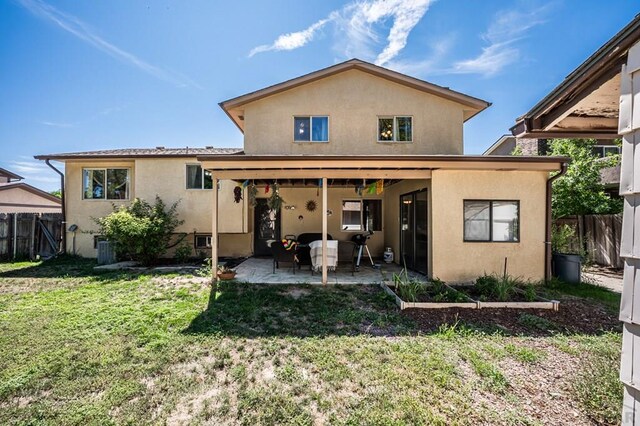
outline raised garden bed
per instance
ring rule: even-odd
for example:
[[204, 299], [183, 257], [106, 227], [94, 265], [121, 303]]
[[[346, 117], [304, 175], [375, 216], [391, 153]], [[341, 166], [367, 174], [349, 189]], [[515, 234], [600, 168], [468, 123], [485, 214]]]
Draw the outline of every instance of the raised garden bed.
[[538, 295], [535, 287], [509, 277], [485, 276], [477, 279], [475, 284], [450, 286], [439, 280], [435, 280], [429, 283], [421, 283], [415, 280], [403, 280], [401, 276], [394, 277], [394, 282], [380, 283], [383, 290], [395, 298], [396, 303], [402, 310], [410, 308], [438, 309], [449, 308], [464, 308], [471, 309], [494, 308], [527, 309], [546, 309], [558, 311], [559, 307], [559, 302], [555, 300], [548, 300]]

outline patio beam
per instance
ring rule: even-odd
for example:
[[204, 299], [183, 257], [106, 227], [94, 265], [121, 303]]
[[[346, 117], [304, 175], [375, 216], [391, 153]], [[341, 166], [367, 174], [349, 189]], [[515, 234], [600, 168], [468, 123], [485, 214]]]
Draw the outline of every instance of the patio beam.
[[212, 176], [212, 228], [211, 251], [211, 261], [212, 279], [212, 283], [216, 283], [218, 278], [217, 276], [218, 262], [218, 190], [219, 176]]
[[328, 222], [328, 217], [327, 213], [328, 205], [328, 201], [327, 178], [323, 176], [322, 181], [322, 284], [326, 285], [328, 281], [327, 264], [327, 244]]
[[298, 170], [284, 169], [274, 170], [270, 169], [260, 170], [219, 170], [215, 169], [215, 174], [222, 180], [263, 179], [320, 179], [324, 177], [336, 179], [431, 179], [431, 170], [409, 169], [387, 170], [370, 170], [330, 169]]

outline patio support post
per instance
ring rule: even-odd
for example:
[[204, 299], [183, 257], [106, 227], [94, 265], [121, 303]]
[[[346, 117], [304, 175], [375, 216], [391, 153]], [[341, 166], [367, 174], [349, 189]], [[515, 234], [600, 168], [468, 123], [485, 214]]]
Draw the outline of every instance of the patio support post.
[[327, 178], [323, 176], [322, 181], [322, 284], [327, 285], [327, 243], [328, 221], [327, 215], [328, 205], [328, 197]]
[[212, 205], [212, 226], [211, 249], [211, 261], [212, 279], [212, 283], [217, 283], [218, 255], [218, 188], [219, 180], [216, 176], [212, 176], [212, 196], [213, 200]]

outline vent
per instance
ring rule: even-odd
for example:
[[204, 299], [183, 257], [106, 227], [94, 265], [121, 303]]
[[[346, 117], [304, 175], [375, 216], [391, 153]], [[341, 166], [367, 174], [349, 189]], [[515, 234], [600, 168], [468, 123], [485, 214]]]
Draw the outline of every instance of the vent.
[[159, 150], [163, 150], [166, 148], [163, 146], [157, 146], [156, 149]]
[[214, 149], [214, 147], [212, 146], [205, 146], [206, 149]]

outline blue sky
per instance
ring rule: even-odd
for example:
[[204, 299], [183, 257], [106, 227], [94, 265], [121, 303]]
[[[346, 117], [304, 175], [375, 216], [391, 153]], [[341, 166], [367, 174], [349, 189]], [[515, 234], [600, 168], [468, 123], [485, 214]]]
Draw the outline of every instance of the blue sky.
[[481, 153], [513, 124], [516, 117], [527, 110], [638, 13], [639, 2], [626, 0], [484, 1], [440, 0], [279, 1], [83, 1], [0, 0], [0, 165], [26, 177], [29, 183], [51, 191], [59, 186], [56, 175], [31, 157], [36, 154], [109, 148], [171, 146], [200, 146], [241, 147], [242, 135], [216, 104], [220, 101], [355, 57], [379, 64], [493, 102], [493, 106], [465, 124], [465, 154]]

